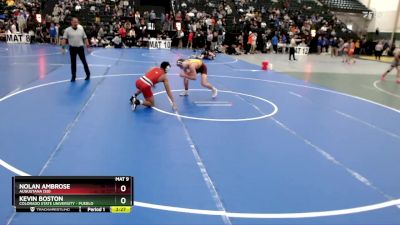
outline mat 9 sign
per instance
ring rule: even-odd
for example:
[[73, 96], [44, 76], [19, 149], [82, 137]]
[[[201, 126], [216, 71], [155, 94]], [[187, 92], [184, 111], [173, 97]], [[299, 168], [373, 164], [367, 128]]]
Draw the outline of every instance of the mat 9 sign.
[[7, 43], [14, 44], [29, 44], [30, 42], [30, 36], [27, 34], [6, 34], [6, 39]]

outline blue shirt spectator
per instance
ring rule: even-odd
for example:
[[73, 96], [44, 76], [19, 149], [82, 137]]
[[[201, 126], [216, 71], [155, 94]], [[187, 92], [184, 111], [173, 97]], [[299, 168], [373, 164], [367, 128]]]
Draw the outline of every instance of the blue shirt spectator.
[[55, 28], [54, 24], [52, 24], [49, 29], [49, 33], [50, 37], [55, 38], [57, 34], [56, 28]]
[[317, 42], [317, 46], [321, 46], [319, 47], [323, 46], [323, 42], [322, 37], [319, 37]]
[[282, 35], [282, 43], [287, 43], [287, 39], [285, 35]]
[[272, 45], [278, 45], [278, 41], [279, 41], [277, 36], [275, 35], [272, 39], [271, 41]]

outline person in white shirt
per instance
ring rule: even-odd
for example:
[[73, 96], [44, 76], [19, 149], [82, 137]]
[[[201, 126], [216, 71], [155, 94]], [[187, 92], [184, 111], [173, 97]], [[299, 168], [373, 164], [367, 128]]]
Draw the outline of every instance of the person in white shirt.
[[296, 60], [295, 55], [295, 47], [297, 46], [296, 43], [295, 36], [292, 35], [290, 40], [289, 49], [289, 58], [290, 62], [292, 60], [292, 56], [293, 56], [293, 60]]
[[85, 56], [84, 48], [85, 44], [89, 52], [91, 52], [91, 50], [88, 39], [85, 32], [83, 27], [79, 24], [79, 20], [75, 17], [71, 19], [71, 26], [65, 29], [61, 45], [63, 54], [65, 51], [65, 46], [67, 41], [68, 41], [70, 53], [71, 63], [71, 71], [72, 75], [71, 82], [75, 82], [76, 78], [76, 59], [78, 55], [84, 67], [86, 75], [85, 81], [90, 79], [90, 72]]
[[15, 22], [11, 25], [11, 28], [10, 29], [12, 34], [18, 33], [17, 32], [17, 30]]
[[20, 33], [24, 33], [24, 30], [27, 28], [26, 23], [25, 13], [22, 11], [21, 11], [17, 18], [18, 26], [18, 30]]

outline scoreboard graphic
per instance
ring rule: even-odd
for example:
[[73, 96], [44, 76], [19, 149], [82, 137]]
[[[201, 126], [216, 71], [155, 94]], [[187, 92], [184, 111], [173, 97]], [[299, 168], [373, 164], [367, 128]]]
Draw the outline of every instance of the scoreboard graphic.
[[130, 213], [134, 202], [134, 182], [133, 177], [129, 176], [16, 176], [12, 178], [12, 203], [17, 212], [77, 212], [100, 213], [104, 212], [119, 213]]

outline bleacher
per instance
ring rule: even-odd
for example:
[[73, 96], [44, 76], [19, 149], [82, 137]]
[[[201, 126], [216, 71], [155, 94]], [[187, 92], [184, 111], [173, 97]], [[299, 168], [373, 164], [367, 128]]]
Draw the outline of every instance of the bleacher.
[[366, 12], [370, 11], [367, 7], [357, 0], [320, 0], [320, 2], [324, 4], [331, 9], [335, 11], [349, 12], [358, 13]]

